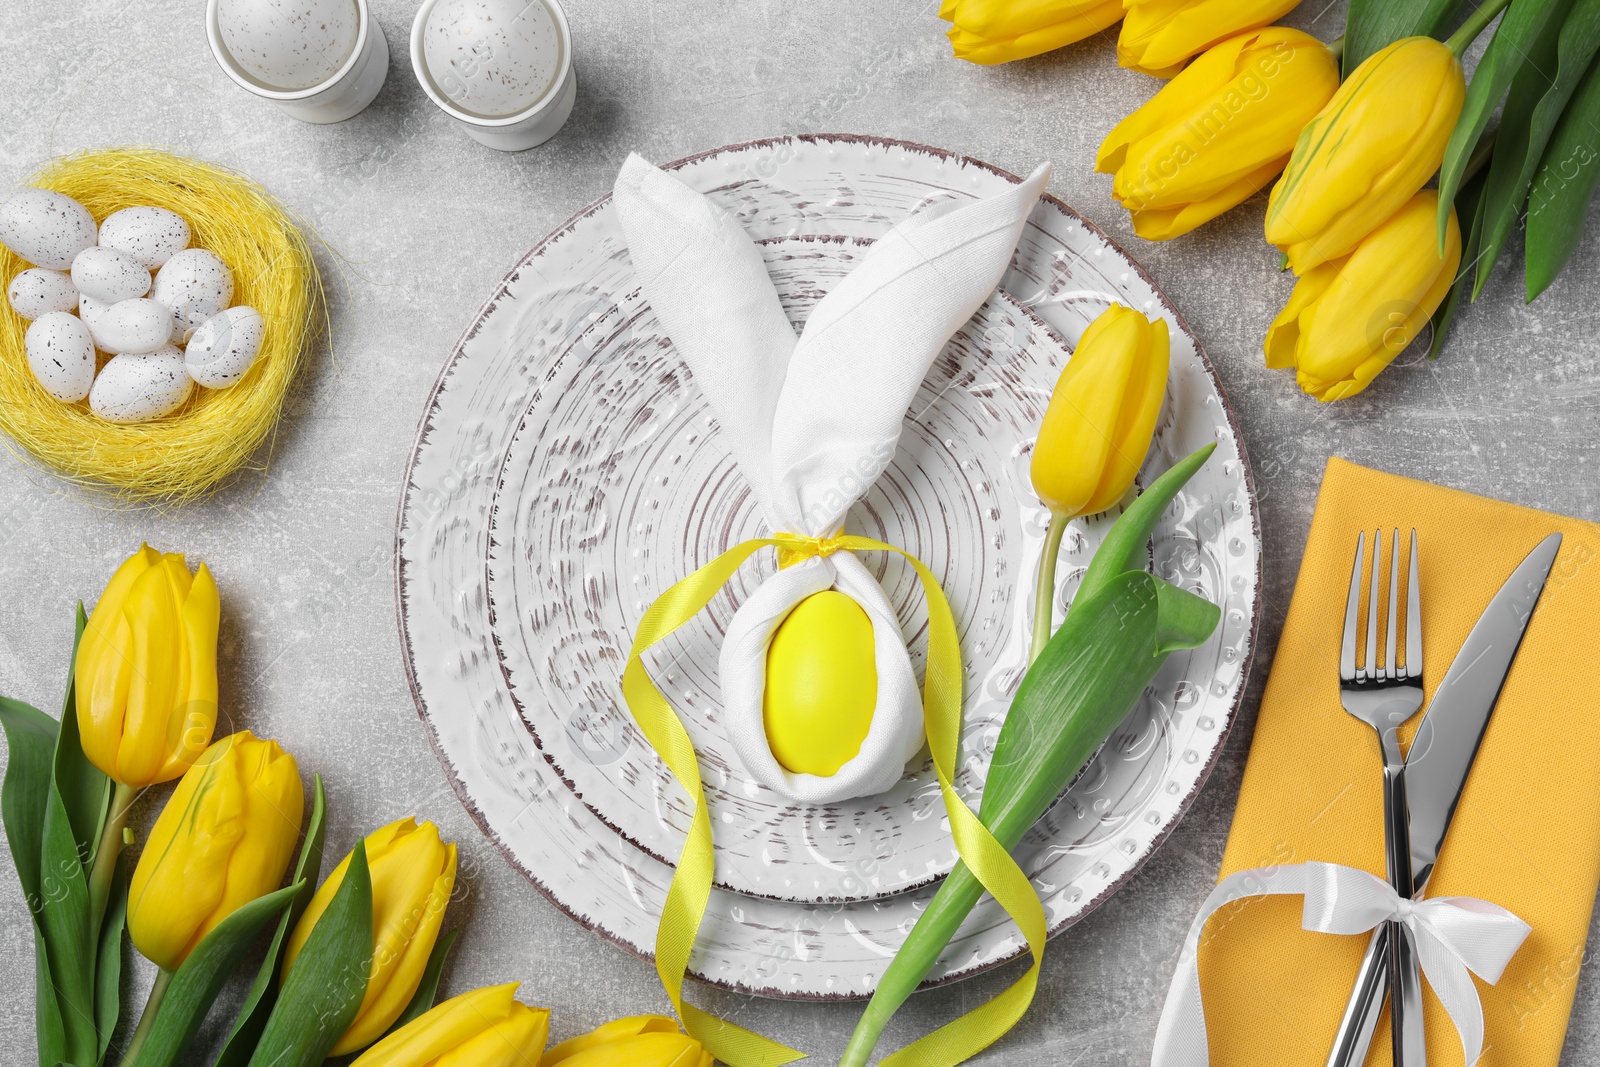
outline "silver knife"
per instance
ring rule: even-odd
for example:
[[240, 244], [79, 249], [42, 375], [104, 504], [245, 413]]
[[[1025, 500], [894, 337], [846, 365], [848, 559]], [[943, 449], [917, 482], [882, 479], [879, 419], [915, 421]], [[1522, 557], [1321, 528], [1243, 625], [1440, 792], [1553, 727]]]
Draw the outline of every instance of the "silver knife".
[[[1430, 876], [1490, 718], [1561, 545], [1562, 535], [1554, 532], [1542, 541], [1511, 574], [1480, 616], [1435, 693], [1409, 751], [1405, 769], [1409, 815], [1411, 857], [1416, 891], [1420, 894]], [[1370, 942], [1326, 1067], [1360, 1067], [1364, 1063], [1388, 988], [1386, 925], [1378, 928]]]

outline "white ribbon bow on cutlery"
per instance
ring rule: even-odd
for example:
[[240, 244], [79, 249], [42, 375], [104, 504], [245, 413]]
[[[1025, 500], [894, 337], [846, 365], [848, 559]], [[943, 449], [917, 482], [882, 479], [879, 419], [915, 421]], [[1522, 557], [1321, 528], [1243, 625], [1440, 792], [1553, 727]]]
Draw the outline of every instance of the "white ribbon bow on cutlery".
[[1389, 920], [1400, 921], [1410, 930], [1416, 942], [1421, 969], [1443, 1005], [1462, 1042], [1465, 1064], [1474, 1065], [1481, 1054], [1484, 1031], [1482, 1009], [1471, 975], [1494, 985], [1532, 928], [1505, 908], [1470, 897], [1443, 897], [1416, 901], [1400, 898], [1388, 883], [1364, 870], [1331, 863], [1309, 863], [1237, 872], [1222, 881], [1207, 898], [1189, 930], [1158, 1026], [1151, 1067], [1210, 1067], [1198, 968], [1198, 946], [1203, 929], [1214, 912], [1247, 896], [1305, 895], [1302, 928], [1317, 932], [1352, 935], [1367, 933]]

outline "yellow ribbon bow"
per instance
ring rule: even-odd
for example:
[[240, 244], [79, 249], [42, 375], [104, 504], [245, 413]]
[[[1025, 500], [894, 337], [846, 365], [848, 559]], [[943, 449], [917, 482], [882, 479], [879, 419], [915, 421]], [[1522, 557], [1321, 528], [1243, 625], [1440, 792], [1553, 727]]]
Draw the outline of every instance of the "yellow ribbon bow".
[[692, 822], [672, 878], [657, 933], [655, 959], [658, 975], [687, 1032], [729, 1067], [775, 1067], [803, 1058], [804, 1054], [683, 1002], [683, 977], [708, 903], [715, 868], [711, 825], [694, 747], [680, 719], [651, 680], [642, 662], [643, 653], [695, 616], [751, 555], [765, 547], [777, 548], [781, 567], [838, 551], [891, 551], [904, 557], [916, 571], [928, 602], [929, 643], [924, 692], [925, 729], [959, 856], [1020, 927], [1034, 956], [1030, 970], [999, 996], [885, 1059], [882, 1067], [951, 1067], [1002, 1036], [1026, 1012], [1036, 988], [1047, 928], [1043, 908], [1025, 873], [955, 792], [952, 785], [960, 731], [963, 681], [959, 646], [952, 612], [936, 576], [917, 558], [895, 546], [856, 534], [821, 538], [781, 533], [741, 542], [675, 584], [653, 602], [640, 621], [623, 674], [622, 689], [634, 719], [695, 806]]

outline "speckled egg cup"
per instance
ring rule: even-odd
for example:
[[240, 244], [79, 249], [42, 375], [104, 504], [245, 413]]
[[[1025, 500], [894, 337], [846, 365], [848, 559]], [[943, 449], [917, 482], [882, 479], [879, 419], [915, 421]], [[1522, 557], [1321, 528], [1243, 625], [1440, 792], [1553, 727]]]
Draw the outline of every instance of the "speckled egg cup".
[[364, 110], [376, 96], [385, 81], [389, 59], [389, 49], [380, 25], [371, 17], [367, 0], [354, 0], [358, 14], [358, 30], [355, 44], [344, 64], [327, 80], [304, 89], [286, 90], [268, 85], [251, 75], [236, 61], [223, 42], [218, 17], [219, 0], [208, 0], [206, 21], [208, 42], [219, 66], [237, 84], [255, 96], [271, 101], [296, 119], [315, 124], [331, 124], [349, 119]]
[[492, 118], [474, 114], [457, 107], [440, 88], [429, 71], [424, 52], [424, 35], [428, 19], [438, 0], [424, 0], [414, 20], [410, 41], [412, 67], [418, 82], [435, 105], [463, 126], [472, 138], [493, 149], [510, 152], [527, 150], [547, 141], [560, 130], [572, 112], [577, 92], [577, 76], [572, 54], [570, 30], [565, 12], [558, 0], [542, 0], [550, 13], [561, 43], [560, 68], [548, 91], [526, 109], [507, 116]]

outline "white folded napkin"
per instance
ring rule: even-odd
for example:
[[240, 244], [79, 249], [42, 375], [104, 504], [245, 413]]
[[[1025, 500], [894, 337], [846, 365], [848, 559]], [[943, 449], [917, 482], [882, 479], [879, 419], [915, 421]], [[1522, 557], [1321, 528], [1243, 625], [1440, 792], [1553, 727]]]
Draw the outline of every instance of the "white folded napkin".
[[[614, 185], [614, 200], [633, 266], [645, 296], [715, 412], [730, 448], [774, 531], [829, 538], [841, 531], [847, 510], [867, 492], [893, 456], [908, 406], [937, 354], [994, 290], [1007, 268], [1027, 217], [1049, 181], [1049, 164], [1040, 165], [1025, 181], [984, 200], [944, 202], [900, 223], [877, 241], [854, 270], [818, 303], [797, 339], [756, 246], [733, 215], [635, 154], [629, 156]], [[729, 736], [752, 778], [794, 800], [818, 805], [881, 792], [893, 786], [923, 742], [921, 702], [897, 616], [877, 582], [852, 553], [810, 558], [773, 574], [734, 614], [720, 654], [720, 675]], [[874, 626], [878, 692], [873, 719], [859, 754], [828, 777], [786, 771], [767, 744], [763, 720], [766, 655], [774, 631], [801, 599], [833, 587], [861, 605]]]

